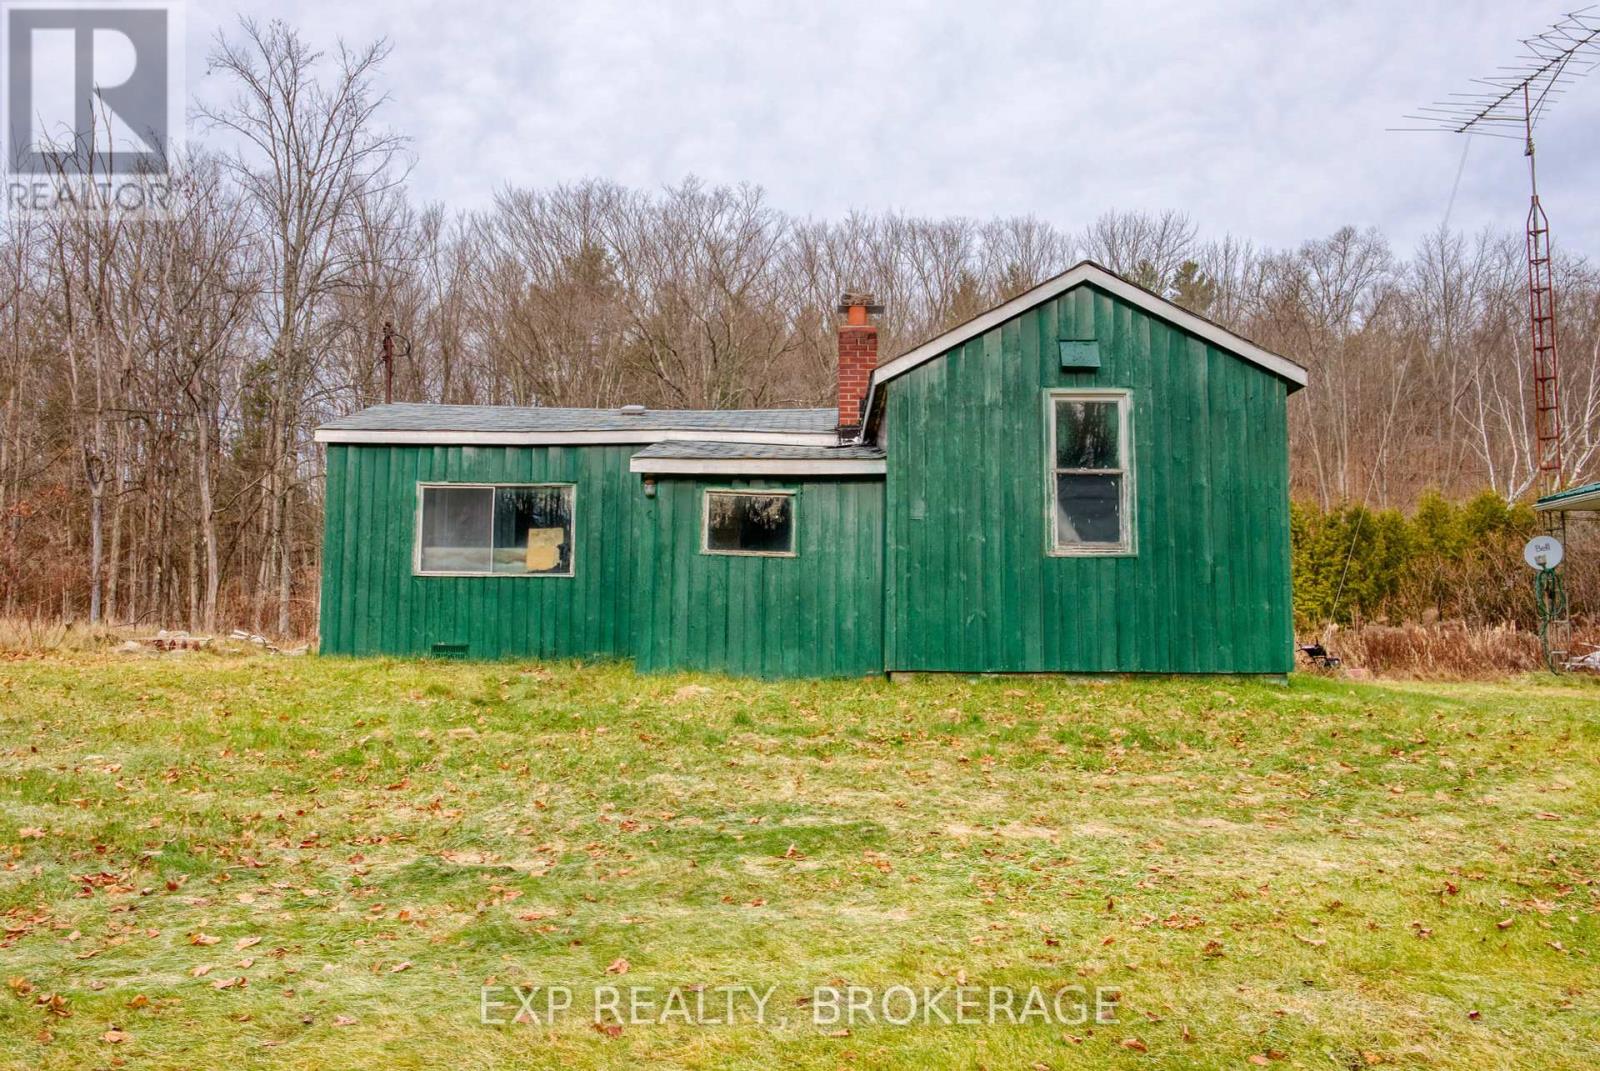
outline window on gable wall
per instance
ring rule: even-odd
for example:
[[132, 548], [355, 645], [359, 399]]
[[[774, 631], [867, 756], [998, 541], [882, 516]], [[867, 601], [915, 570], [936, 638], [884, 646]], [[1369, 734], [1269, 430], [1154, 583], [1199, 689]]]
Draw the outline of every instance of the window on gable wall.
[[571, 576], [573, 571], [572, 552], [573, 485], [423, 485], [420, 489], [420, 518], [416, 572], [424, 574], [470, 574], [544, 576]]
[[1132, 553], [1130, 498], [1128, 395], [1124, 392], [1061, 392], [1050, 395], [1051, 473], [1053, 548], [1058, 555]]
[[740, 492], [706, 491], [705, 496], [704, 549], [707, 553], [788, 556], [795, 555], [794, 492]]

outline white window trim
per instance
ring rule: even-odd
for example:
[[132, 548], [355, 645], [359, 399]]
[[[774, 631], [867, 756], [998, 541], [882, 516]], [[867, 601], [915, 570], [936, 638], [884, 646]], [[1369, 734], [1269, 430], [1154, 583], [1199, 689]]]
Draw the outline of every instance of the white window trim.
[[[798, 502], [793, 500], [798, 496], [796, 489], [780, 489], [718, 487], [704, 489], [702, 493], [701, 542], [701, 554], [720, 556], [782, 558], [793, 558], [798, 556], [799, 529], [798, 520]], [[709, 510], [711, 497], [718, 494], [768, 497], [783, 496], [791, 499], [791, 515], [792, 531], [791, 548], [787, 551], [760, 551], [711, 548], [709, 544]]]
[[[413, 575], [425, 577], [459, 577], [515, 579], [572, 578], [575, 574], [577, 550], [577, 484], [572, 482], [509, 482], [505, 483], [426, 481], [417, 483], [414, 523]], [[463, 489], [536, 488], [563, 488], [569, 490], [569, 513], [573, 544], [568, 555], [569, 568], [564, 573], [515, 573], [488, 571], [423, 570], [421, 563], [423, 530], [423, 504], [425, 491], [431, 488]], [[494, 519], [494, 503], [497, 496], [492, 496], [490, 521], [491, 529], [491, 565]]]
[[[1045, 391], [1045, 479], [1048, 542], [1047, 555], [1053, 557], [1131, 557], [1137, 555], [1137, 526], [1134, 514], [1135, 490], [1135, 445], [1133, 436], [1131, 390], [1119, 388], [1074, 388]], [[1091, 474], [1095, 471], [1122, 475], [1119, 515], [1123, 538], [1116, 544], [1062, 544], [1058, 532], [1057, 476], [1060, 471], [1056, 462], [1056, 402], [1061, 401], [1116, 401], [1118, 408], [1118, 429], [1121, 469], [1093, 470], [1073, 470]]]

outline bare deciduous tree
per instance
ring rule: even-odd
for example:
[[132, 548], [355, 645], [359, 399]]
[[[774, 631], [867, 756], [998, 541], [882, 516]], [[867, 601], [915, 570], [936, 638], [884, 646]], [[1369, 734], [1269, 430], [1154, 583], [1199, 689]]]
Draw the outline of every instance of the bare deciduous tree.
[[381, 40], [359, 50], [338, 46], [327, 81], [320, 76], [329, 59], [284, 22], [243, 19], [238, 40], [219, 35], [210, 62], [238, 87], [231, 103], [202, 112], [214, 130], [230, 132], [241, 142], [230, 160], [231, 171], [252, 208], [271, 298], [260, 305], [266, 348], [251, 377], [265, 407], [261, 443], [265, 475], [263, 521], [267, 553], [261, 558], [257, 597], [264, 597], [275, 578], [278, 632], [288, 633], [291, 590], [295, 573], [296, 493], [303, 479], [305, 394], [339, 329], [320, 317], [325, 305], [340, 288], [350, 285], [360, 263], [361, 208], [398, 184], [403, 138], [380, 129], [376, 115], [387, 99], [374, 82], [390, 46]]

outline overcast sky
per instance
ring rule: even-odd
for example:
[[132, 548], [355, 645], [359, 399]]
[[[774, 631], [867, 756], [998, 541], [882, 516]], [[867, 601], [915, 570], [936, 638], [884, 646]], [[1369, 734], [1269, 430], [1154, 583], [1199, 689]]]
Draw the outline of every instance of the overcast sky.
[[[386, 69], [392, 126], [413, 138], [415, 194], [459, 208], [483, 207], [501, 184], [546, 185], [593, 176], [644, 187], [673, 183], [693, 172], [711, 181], [759, 183], [775, 206], [800, 215], [835, 218], [852, 209], [938, 215], [1034, 214], [1073, 231], [1106, 209], [1183, 209], [1211, 236], [1229, 232], [1271, 245], [1293, 244], [1346, 224], [1378, 226], [1404, 251], [1444, 218], [1466, 138], [1389, 132], [1406, 113], [1514, 60], [1522, 38], [1560, 17], [1561, 3], [1462, 2], [1321, 4], [1188, 2], [1176, 4], [1054, 2], [716, 4], [385, 0], [279, 0], [275, 3], [191, 0], [188, 10], [191, 93], [211, 93], [203, 74], [207, 41], [242, 13], [286, 17], [316, 43], [389, 37], [395, 49]], [[1559, 248], [1600, 256], [1600, 200], [1597, 196], [1599, 73], [1557, 106], [1538, 131], [1541, 188]], [[1525, 160], [1514, 141], [1477, 139], [1471, 142], [1451, 216], [1453, 227], [1520, 229], [1527, 205]]]

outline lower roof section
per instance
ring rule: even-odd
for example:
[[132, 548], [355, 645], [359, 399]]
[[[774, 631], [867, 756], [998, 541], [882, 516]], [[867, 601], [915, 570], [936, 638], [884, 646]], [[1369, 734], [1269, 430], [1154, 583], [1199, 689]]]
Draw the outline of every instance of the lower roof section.
[[831, 446], [778, 445], [755, 442], [702, 441], [663, 441], [644, 448], [633, 455], [629, 465], [632, 472], [651, 475], [841, 475], [882, 476], [885, 471], [885, 453], [880, 447], [865, 445]]
[[569, 408], [393, 403], [371, 407], [321, 425], [314, 436], [321, 443], [419, 445], [571, 445], [651, 443], [674, 439], [737, 441], [787, 445], [829, 446], [837, 442], [837, 410], [831, 409], [711, 410], [666, 410], [631, 406], [618, 409], [573, 409]]

